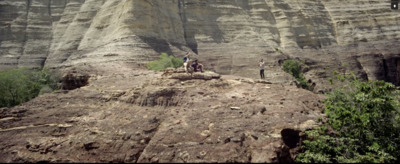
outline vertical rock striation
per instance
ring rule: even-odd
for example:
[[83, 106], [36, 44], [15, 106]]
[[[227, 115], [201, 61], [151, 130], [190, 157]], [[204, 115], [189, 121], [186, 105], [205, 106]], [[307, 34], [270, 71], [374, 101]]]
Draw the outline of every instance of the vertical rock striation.
[[[233, 74], [257, 78], [255, 63], [261, 58], [265, 58], [272, 71], [267, 77], [278, 70], [278, 61], [289, 58], [297, 58], [315, 63], [315, 67], [321, 67], [327, 63], [329, 69], [345, 70], [366, 74], [374, 80], [395, 75], [384, 75], [398, 69], [386, 66], [388, 72], [381, 73], [385, 64], [370, 64], [376, 59], [364, 60], [363, 54], [371, 54], [378, 57], [379, 61], [397, 58], [400, 53], [398, 48], [400, 35], [399, 11], [390, 9], [389, 2], [377, 0], [345, 0], [341, 1], [331, 0], [301, 0], [297, 1], [285, 0], [247, 0], [243, 1], [223, 0], [173, 0], [169, 1], [131, 0], [114, 1], [110, 0], [0, 0], [0, 69], [25, 66], [32, 67], [48, 66], [52, 67], [75, 66], [82, 64], [108, 63], [114, 61], [140, 64], [156, 58], [161, 51], [181, 57], [184, 51], [191, 51], [198, 55], [193, 56], [204, 62], [206, 67], [223, 74]], [[377, 70], [368, 73], [367, 69]], [[352, 65], [359, 62], [360, 67]]]

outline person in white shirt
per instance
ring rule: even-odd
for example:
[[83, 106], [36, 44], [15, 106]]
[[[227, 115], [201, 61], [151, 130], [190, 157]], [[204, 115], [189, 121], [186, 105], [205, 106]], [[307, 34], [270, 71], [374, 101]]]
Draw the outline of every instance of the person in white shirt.
[[184, 61], [183, 65], [184, 63], [184, 68], [187, 73], [188, 69], [187, 71], [187, 65], [190, 59], [189, 58], [190, 53], [188, 51], [183, 59]]

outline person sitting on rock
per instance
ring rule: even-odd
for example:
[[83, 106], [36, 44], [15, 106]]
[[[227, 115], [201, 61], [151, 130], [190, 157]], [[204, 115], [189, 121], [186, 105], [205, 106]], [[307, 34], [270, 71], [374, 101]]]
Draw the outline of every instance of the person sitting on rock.
[[195, 59], [192, 64], [191, 66], [193, 67], [194, 71], [195, 72], [199, 72], [197, 71], [203, 72], [203, 65], [199, 63], [197, 59]]

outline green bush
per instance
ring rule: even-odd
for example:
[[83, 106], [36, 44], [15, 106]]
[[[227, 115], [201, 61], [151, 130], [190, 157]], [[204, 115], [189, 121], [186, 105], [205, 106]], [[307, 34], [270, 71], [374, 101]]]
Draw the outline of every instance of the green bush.
[[41, 90], [43, 86], [46, 86], [53, 90], [57, 88], [57, 77], [50, 74], [48, 70], [44, 68], [40, 70], [31, 70], [24, 68], [18, 68], [14, 69], [5, 70], [0, 72], [0, 107], [11, 107], [28, 101], [34, 98], [38, 95]]
[[153, 70], [161, 70], [165, 69], [169, 67], [177, 68], [182, 66], [183, 64], [183, 59], [177, 58], [171, 55], [172, 56], [170, 56], [165, 53], [161, 53], [160, 58], [159, 60], [148, 62], [147, 65], [148, 69]]
[[305, 89], [310, 89], [310, 85], [304, 77], [304, 76], [301, 71], [301, 64], [294, 60], [285, 60], [282, 65], [283, 66], [283, 70], [288, 73], [292, 75], [298, 82], [301, 87]]
[[43, 95], [44, 94], [53, 92], [53, 90], [50, 86], [46, 85], [42, 87], [39, 92], [39, 95]]
[[[393, 84], [382, 81], [373, 81], [363, 82], [352, 77], [356, 80], [351, 80], [348, 84], [332, 92], [325, 101], [325, 111], [328, 121], [322, 126], [306, 132], [307, 139], [302, 147], [304, 152], [298, 155], [296, 159], [297, 162], [332, 162], [347, 163], [372, 162], [377, 163], [396, 162], [400, 162], [400, 130], [399, 91]], [[330, 133], [327, 127], [331, 127]]]
[[301, 74], [301, 68], [300, 64], [296, 61], [294, 60], [285, 60], [282, 65], [283, 66], [283, 70], [288, 73], [295, 77], [296, 79], [299, 78], [300, 78]]

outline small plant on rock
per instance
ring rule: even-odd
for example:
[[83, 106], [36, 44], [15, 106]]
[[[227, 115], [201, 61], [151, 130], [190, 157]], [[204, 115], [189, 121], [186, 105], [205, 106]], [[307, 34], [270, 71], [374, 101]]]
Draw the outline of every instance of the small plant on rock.
[[165, 53], [161, 53], [160, 58], [159, 60], [152, 61], [147, 63], [147, 68], [151, 70], [162, 70], [170, 67], [177, 68], [183, 66], [183, 59], [177, 58], [171, 55], [169, 55]]

